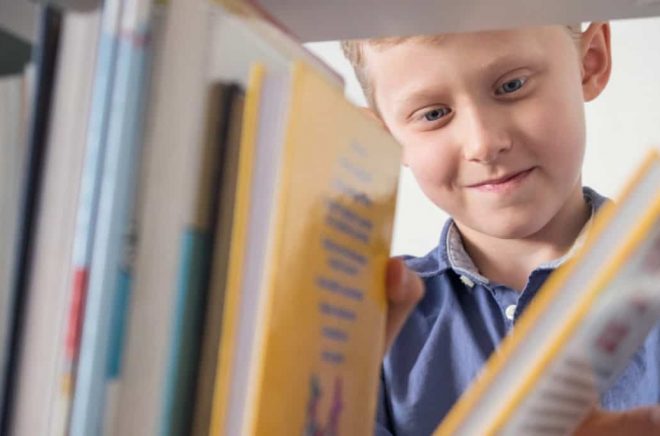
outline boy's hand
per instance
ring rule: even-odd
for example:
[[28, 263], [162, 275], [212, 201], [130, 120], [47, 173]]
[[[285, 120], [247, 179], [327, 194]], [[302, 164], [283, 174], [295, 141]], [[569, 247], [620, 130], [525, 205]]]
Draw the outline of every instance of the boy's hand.
[[424, 293], [424, 286], [420, 278], [412, 271], [407, 268], [402, 260], [398, 258], [392, 258], [388, 260], [386, 275], [386, 291], [388, 303], [385, 340], [385, 348], [382, 354], [385, 354], [392, 344], [412, 310], [422, 297]]
[[620, 412], [610, 412], [599, 409], [594, 409], [585, 419], [576, 431], [574, 436], [590, 436], [594, 435], [603, 436], [626, 435], [645, 436], [660, 435], [660, 406], [653, 406], [649, 407], [642, 407]]

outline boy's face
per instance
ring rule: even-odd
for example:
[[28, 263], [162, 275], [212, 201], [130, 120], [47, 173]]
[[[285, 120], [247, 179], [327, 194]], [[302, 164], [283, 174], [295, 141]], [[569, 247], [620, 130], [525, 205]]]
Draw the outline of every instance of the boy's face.
[[584, 100], [593, 98], [599, 93], [585, 86], [589, 69], [597, 68], [600, 58], [588, 59], [566, 29], [557, 26], [531, 29], [447, 35], [435, 42], [413, 39], [387, 47], [364, 46], [365, 61], [380, 116], [392, 134], [404, 145], [404, 164], [411, 168], [421, 188], [434, 203], [446, 211], [460, 224], [482, 233], [501, 238], [524, 238], [538, 232], [567, 204], [581, 194], [581, 168], [585, 146]]

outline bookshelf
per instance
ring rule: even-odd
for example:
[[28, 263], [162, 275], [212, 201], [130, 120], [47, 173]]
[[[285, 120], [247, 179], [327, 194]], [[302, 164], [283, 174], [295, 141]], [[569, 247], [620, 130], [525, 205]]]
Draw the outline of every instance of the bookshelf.
[[90, 11], [98, 7], [101, 1], [97, 0], [54, 0], [50, 1], [30, 0], [0, 0], [0, 45], [0, 53], [4, 54], [2, 57], [3, 61], [7, 57], [8, 44], [30, 44], [34, 42], [36, 35], [36, 20], [39, 3], [47, 4], [57, 6], [68, 10], [85, 11]]
[[[340, 0], [329, 2], [296, 0], [248, 0], [255, 6], [274, 19], [303, 42], [409, 34], [434, 33], [441, 31], [464, 31], [501, 28], [528, 25], [660, 16], [660, 0], [588, 0], [553, 2], [549, 3], [542, 0], [509, 0], [498, 2], [484, 2], [480, 0], [469, 0], [458, 2], [447, 0], [418, 0], [414, 2], [401, 2], [397, 0], [366, 0], [359, 2]], [[38, 4], [29, 0], [0, 0], [0, 38], [4, 39], [9, 35], [25, 42], [33, 42], [35, 35], [35, 16]], [[78, 11], [90, 11], [98, 7], [100, 0], [54, 0], [47, 3]]]
[[[160, 402], [165, 388], [159, 381], [174, 379], [161, 377], [164, 370], [162, 363], [167, 359], [179, 365], [193, 365], [188, 362], [175, 361], [180, 357], [188, 354], [171, 347], [170, 331], [182, 332], [178, 324], [195, 324], [185, 334], [198, 337], [199, 318], [203, 312], [196, 306], [191, 310], [192, 316], [185, 313], [176, 319], [167, 311], [173, 308], [184, 310], [190, 297], [174, 295], [180, 285], [173, 285], [178, 278], [182, 250], [178, 247], [180, 227], [188, 226], [193, 237], [198, 235], [192, 231], [202, 231], [187, 221], [195, 213], [192, 198], [204, 195], [198, 187], [202, 184], [194, 177], [203, 159], [201, 147], [202, 127], [200, 120], [204, 118], [203, 102], [206, 91], [205, 86], [214, 81], [231, 81], [245, 87], [248, 79], [247, 69], [255, 60], [267, 62], [272, 70], [284, 76], [292, 58], [301, 58], [310, 63], [315, 62], [304, 55], [297, 43], [271, 31], [269, 23], [254, 16], [242, 17], [247, 23], [232, 23], [232, 19], [213, 16], [209, 19], [189, 5], [203, 4], [210, 10], [219, 5], [250, 3], [291, 35], [295, 35], [298, 41], [306, 41], [446, 31], [464, 31], [485, 28], [494, 28], [530, 24], [562, 22], [574, 22], [596, 18], [603, 19], [660, 15], [660, 2], [646, 1], [629, 2], [601, 1], [566, 2], [550, 6], [537, 1], [508, 1], [495, 8], [490, 2], [467, 1], [457, 5], [446, 0], [408, 2], [405, 7], [393, 0], [378, 2], [366, 0], [358, 4], [343, 0], [331, 4], [287, 2], [276, 0], [218, 0], [206, 2], [202, 0], [173, 0], [169, 2], [175, 22], [167, 22], [168, 33], [152, 39], [149, 30], [133, 27], [116, 31], [120, 27], [116, 22], [100, 25], [115, 26], [112, 35], [116, 40], [117, 59], [113, 58], [114, 63], [99, 66], [99, 71], [111, 71], [101, 79], [120, 77], [118, 83], [106, 84], [108, 88], [114, 87], [96, 109], [110, 127], [98, 127], [98, 136], [108, 135], [113, 139], [98, 139], [99, 144], [104, 141], [116, 147], [107, 146], [108, 150], [117, 150], [122, 143], [126, 148], [126, 153], [116, 157], [116, 162], [131, 163], [129, 176], [113, 168], [124, 168], [123, 164], [109, 169], [103, 166], [103, 172], [114, 171], [115, 180], [131, 180], [121, 185], [122, 194], [117, 196], [120, 207], [104, 206], [108, 211], [120, 209], [124, 212], [117, 214], [118, 218], [107, 218], [107, 230], [87, 236], [89, 240], [94, 239], [97, 251], [87, 256], [96, 259], [112, 256], [99, 267], [92, 265], [91, 269], [106, 270], [108, 265], [115, 266], [121, 262], [126, 268], [127, 287], [135, 287], [152, 293], [137, 292], [131, 295], [126, 307], [113, 307], [112, 312], [108, 309], [116, 296], [104, 290], [112, 286], [99, 285], [94, 287], [94, 306], [91, 298], [83, 304], [85, 310], [74, 314], [84, 318], [76, 328], [89, 323], [88, 317], [89, 307], [96, 307], [98, 328], [100, 341], [90, 335], [90, 344], [98, 343], [103, 349], [103, 359], [92, 356], [97, 351], [90, 351], [84, 379], [72, 371], [67, 372], [76, 382], [76, 395], [80, 404], [72, 403], [73, 392], [56, 392], [57, 383], [49, 379], [47, 388], [42, 388], [37, 381], [31, 384], [18, 407], [22, 421], [12, 416], [14, 428], [33, 428], [20, 434], [44, 434], [41, 430], [53, 424], [47, 419], [67, 421], [68, 416], [77, 416], [80, 424], [57, 423], [61, 426], [69, 425], [74, 429], [73, 434], [87, 434], [108, 416], [123, 418], [115, 421], [117, 434], [131, 434], [127, 429], [139, 428], [148, 418], [148, 431], [161, 426], [161, 411], [166, 409]], [[85, 115], [92, 113], [94, 109], [90, 105], [95, 95], [90, 84], [102, 82], [94, 74], [93, 68], [96, 64], [86, 60], [93, 59], [97, 52], [89, 49], [84, 38], [74, 38], [71, 30], [76, 21], [72, 20], [63, 27], [71, 31], [61, 36], [81, 44], [63, 44], [70, 51], [57, 54], [64, 59], [76, 59], [70, 65], [87, 65], [90, 71], [66, 71], [67, 61], [59, 62], [64, 73], [57, 76], [58, 81], [54, 86], [54, 91], [67, 90], [72, 98], [65, 99], [54, 97], [55, 103], [52, 110], [55, 121], [54, 139], [44, 139], [42, 143], [47, 143], [51, 152], [50, 163], [56, 158], [59, 171], [35, 171], [47, 180], [66, 182], [72, 185], [43, 182], [43, 186], [55, 190], [70, 203], [72, 207], [51, 206], [45, 208], [56, 218], [53, 222], [66, 224], [68, 230], [64, 231], [60, 225], [56, 227], [66, 234], [67, 240], [49, 240], [44, 236], [44, 245], [59, 247], [68, 244], [69, 251], [74, 246], [70, 242], [74, 237], [76, 198], [74, 189], [78, 189], [71, 167], [74, 162], [78, 174], [93, 167], [82, 161], [82, 152], [65, 154], [71, 143], [82, 147], [94, 142], [85, 137], [86, 133], [79, 120], [68, 119], [64, 116], [67, 112]], [[0, 50], [6, 63], [0, 63], [0, 67], [9, 72], [17, 72], [31, 59], [32, 46], [38, 47], [36, 18], [40, 8], [27, 0], [0, 0]], [[135, 181], [134, 177], [143, 170], [131, 153], [136, 152], [142, 142], [158, 144], [160, 149], [146, 158], [147, 166], [160, 183], [152, 181], [146, 184], [145, 193], [136, 193], [150, 199], [145, 205], [145, 211], [139, 210], [134, 213], [160, 219], [162, 214], [165, 218], [158, 230], [140, 234], [139, 242], [152, 250], [137, 254], [133, 253], [134, 234], [122, 220], [133, 215], [132, 205], [141, 204], [128, 196], [135, 194], [142, 182]], [[36, 320], [40, 323], [25, 321], [27, 338], [32, 333], [49, 345], [63, 343], [62, 339], [49, 336], [49, 324], [57, 324], [60, 329], [54, 333], [64, 337], [64, 317], [73, 313], [68, 307], [69, 297], [74, 293], [63, 279], [58, 288], [59, 293], [55, 299], [53, 291], [49, 295], [58, 306], [47, 314], [38, 312], [36, 303], [32, 305], [32, 314], [28, 308], [25, 320]], [[50, 6], [55, 5], [65, 11], [65, 20], [68, 10], [83, 15], [89, 11], [95, 11], [100, 19], [100, 1], [90, 0], [43, 0]], [[54, 276], [60, 267], [66, 268], [67, 281], [70, 271], [69, 252], [64, 256], [54, 256], [50, 259], [37, 259], [36, 264], [49, 269], [42, 277]], [[111, 379], [102, 370], [106, 355], [115, 356], [119, 362], [125, 352], [123, 373], [111, 374]], [[39, 409], [45, 410], [51, 397], [65, 405], [59, 410], [50, 410], [51, 418], [32, 419], [31, 412], [39, 400]], [[61, 363], [62, 349], [49, 350], [47, 365], [51, 368], [50, 374], [62, 374], [60, 366], [79, 364], [69, 362]], [[136, 8], [132, 11], [137, 15], [145, 12], [134, 6], [139, 2], [146, 9], [152, 5], [146, 0], [106, 0], [105, 5], [118, 5], [122, 1], [125, 9]], [[99, 23], [89, 23], [82, 17], [74, 17], [86, 22], [77, 22], [81, 36], [98, 36]], [[146, 109], [145, 130], [153, 136], [142, 137], [141, 127], [133, 125], [132, 121], [138, 119], [143, 104], [152, 110]], [[146, 86], [137, 81], [149, 76], [140, 69], [146, 64], [152, 66], [156, 74]], [[115, 349], [110, 350], [108, 337], [112, 327], [118, 331], [119, 343]], [[28, 375], [45, 373], [42, 368], [24, 368], [23, 380], [37, 379]], [[167, 396], [178, 399], [184, 398], [172, 381]], [[106, 389], [111, 383], [113, 390], [107, 389], [108, 403], [118, 410], [104, 410], [99, 404], [103, 403]], [[351, 190], [340, 184], [350, 194], [350, 198], [371, 198], [374, 196], [359, 196], [359, 191]], [[100, 45], [89, 41], [90, 46], [99, 48], [98, 60], [103, 61], [104, 55], [115, 51], [101, 52]], [[329, 92], [336, 92], [340, 81], [331, 77]], [[58, 197], [44, 188], [43, 195], [47, 203]], [[32, 357], [41, 350], [35, 340], [31, 340]], [[124, 351], [121, 341], [124, 327], [129, 340]], [[131, 283], [133, 267], [143, 275], [137, 277], [136, 283]], [[81, 389], [88, 389], [90, 401], [77, 393]], [[78, 334], [84, 348], [87, 334], [81, 330]], [[321, 281], [329, 288], [340, 289], [334, 282]], [[84, 278], [89, 273], [93, 284], [95, 271], [83, 270]], [[356, 215], [340, 208], [335, 209], [354, 219]], [[348, 164], [358, 179], [365, 175]], [[364, 150], [357, 146], [354, 150], [358, 157], [363, 156]], [[97, 194], [97, 197], [109, 197], [115, 193], [108, 187], [109, 194]], [[356, 289], [340, 288], [355, 297]], [[106, 246], [113, 246], [107, 249], [98, 243], [100, 233]], [[144, 357], [146, 352], [155, 361], [154, 366]], [[176, 216], [168, 213], [175, 207], [180, 209]], [[151, 65], [149, 56], [152, 50], [156, 55]], [[108, 283], [114, 278], [112, 271], [107, 273]], [[190, 380], [184, 380], [186, 390], [191, 388]], [[70, 122], [70, 129], [65, 129], [62, 120]], [[383, 243], [379, 248], [385, 253], [388, 244]], [[105, 217], [111, 216], [105, 210], [98, 215]], [[146, 89], [150, 86], [153, 95], [147, 96]], [[348, 312], [334, 311], [345, 316], [351, 316]], [[134, 97], [140, 101], [126, 100], [127, 96]], [[392, 164], [392, 168], [398, 168], [398, 159]], [[510, 9], [516, 9], [516, 14], [507, 14]], [[324, 136], [321, 127], [316, 137]], [[182, 412], [187, 415], [184, 419], [191, 419], [187, 410]], [[410, 14], [412, 4], [415, 8], [414, 16]], [[149, 263], [150, 259], [158, 259], [159, 263]], [[85, 57], [81, 55], [89, 52], [94, 56]], [[50, 309], [55, 305], [39, 304]], [[138, 19], [134, 18], [129, 24], [135, 25]], [[270, 168], [276, 168], [276, 164], [270, 161]], [[123, 320], [123, 314], [134, 319]], [[280, 113], [285, 111], [273, 110], [268, 113]], [[178, 179], [181, 174], [185, 174], [185, 180]], [[197, 260], [191, 256], [191, 266]], [[338, 361], [336, 355], [327, 358]], [[120, 185], [111, 181], [108, 186]], [[353, 118], [361, 118], [357, 111]], [[182, 425], [190, 425], [181, 418]], [[65, 104], [75, 99], [77, 103]], [[187, 144], [184, 151], [180, 144]], [[115, 135], [104, 133], [111, 130]], [[141, 311], [128, 313], [137, 308]], [[324, 75], [333, 76], [325, 70]], [[155, 4], [169, 3], [154, 1]], [[374, 15], [376, 8], [381, 12]], [[179, 109], [185, 105], [185, 112]], [[347, 250], [337, 250], [341, 254]], [[190, 361], [197, 362], [193, 356]], [[169, 351], [173, 357], [167, 357]], [[73, 75], [80, 74], [80, 79]]]
[[31, 51], [31, 44], [33, 44], [36, 25], [35, 20], [37, 6], [27, 1], [0, 0], [0, 54], [0, 76], [18, 74], [29, 60]]
[[[482, 29], [491, 29], [530, 25], [660, 16], [660, 0], [588, 0], [553, 2], [549, 3], [542, 0], [507, 0], [499, 2], [484, 2], [480, 0], [469, 0], [458, 2], [447, 0], [418, 0], [414, 2], [401, 2], [397, 0], [366, 0], [359, 2], [340, 0], [329, 2], [297, 0], [249, 0], [249, 2], [273, 19], [303, 42], [413, 34], [432, 33], [443, 31], [466, 31]], [[24, 42], [33, 42], [35, 33], [35, 16], [38, 5], [28, 0], [0, 0], [0, 38], [14, 37]], [[46, 3], [77, 11], [90, 11], [98, 7], [100, 0], [53, 0]]]
[[304, 42], [416, 34], [432, 34], [442, 32], [482, 30], [530, 25], [557, 24], [654, 16], [660, 15], [660, 0], [584, 0], [547, 2], [543, 0], [507, 0], [499, 1], [467, 0], [462, 1], [444, 0], [420, 0], [403, 2], [399, 0], [365, 0], [357, 2], [352, 0], [317, 1], [299, 0], [250, 0], [254, 5], [263, 10]]
[[31, 43], [34, 41], [36, 28], [36, 17], [37, 5], [26, 0], [0, 0], [0, 30], [5, 36], [9, 35], [14, 38], [18, 39], [24, 43]]
[[23, 67], [29, 61], [31, 50], [31, 44], [9, 32], [0, 29], [0, 53], [2, 53], [2, 57], [0, 59], [0, 76], [17, 74], [20, 73]]

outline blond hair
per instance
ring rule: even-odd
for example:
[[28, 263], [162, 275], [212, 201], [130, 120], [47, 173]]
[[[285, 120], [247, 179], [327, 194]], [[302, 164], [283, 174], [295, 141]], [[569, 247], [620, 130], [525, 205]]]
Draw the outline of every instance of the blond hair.
[[[386, 48], [410, 41], [426, 43], [435, 43], [439, 42], [443, 39], [444, 35], [426, 35], [402, 37], [392, 37], [352, 40], [347, 40], [341, 41], [341, 48], [344, 55], [351, 64], [369, 105], [371, 108], [376, 109], [374, 94], [371, 81], [369, 79], [364, 53], [364, 47], [368, 45], [375, 48]], [[581, 24], [566, 25], [573, 40], [579, 40], [581, 33]]]

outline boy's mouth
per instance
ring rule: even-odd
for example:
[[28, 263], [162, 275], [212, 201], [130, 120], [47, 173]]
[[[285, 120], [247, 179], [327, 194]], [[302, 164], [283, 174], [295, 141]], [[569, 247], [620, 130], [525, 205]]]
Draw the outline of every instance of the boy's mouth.
[[518, 172], [510, 173], [500, 177], [486, 180], [472, 185], [468, 185], [469, 188], [474, 188], [487, 191], [498, 190], [514, 185], [526, 178], [536, 167], [532, 167]]

